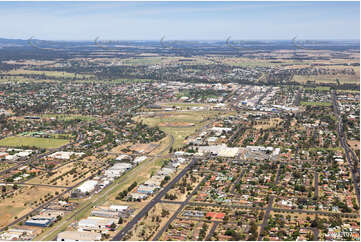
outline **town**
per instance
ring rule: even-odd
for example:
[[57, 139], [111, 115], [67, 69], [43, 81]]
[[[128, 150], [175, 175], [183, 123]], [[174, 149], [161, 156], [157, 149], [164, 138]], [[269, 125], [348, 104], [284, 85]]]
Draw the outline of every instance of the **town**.
[[254, 86], [235, 83], [217, 84], [154, 81], [150, 82], [100, 83], [64, 83], [60, 82], [16, 83], [0, 83], [3, 94], [0, 99], [2, 105], [1, 174], [1, 212], [2, 240], [148, 240], [331, 240], [334, 231], [349, 231], [343, 239], [356, 239], [359, 232], [359, 155], [359, 93], [298, 86]]
[[312, 2], [50, 2], [0, 2], [0, 20], [6, 24], [0, 26], [0, 167], [0, 241], [360, 241], [360, 79], [359, 2]]

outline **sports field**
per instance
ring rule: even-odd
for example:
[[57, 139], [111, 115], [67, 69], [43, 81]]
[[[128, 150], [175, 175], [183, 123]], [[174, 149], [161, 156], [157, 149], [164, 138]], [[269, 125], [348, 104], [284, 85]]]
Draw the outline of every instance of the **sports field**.
[[33, 137], [15, 136], [11, 136], [13, 137], [8, 137], [1, 140], [0, 141], [0, 146], [15, 147], [20, 147], [24, 146], [42, 148], [49, 149], [61, 147], [69, 142], [69, 140], [61, 139], [41, 138]]

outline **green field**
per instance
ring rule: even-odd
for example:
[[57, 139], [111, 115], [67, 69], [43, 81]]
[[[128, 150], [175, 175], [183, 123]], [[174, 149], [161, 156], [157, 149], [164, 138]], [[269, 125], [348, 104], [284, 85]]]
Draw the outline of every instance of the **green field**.
[[299, 75], [294, 75], [292, 81], [300, 83], [306, 83], [307, 80], [316, 81], [316, 83], [332, 83], [337, 84], [336, 79], [339, 79], [340, 84], [349, 83], [359, 83], [359, 77], [356, 75], [352, 75], [338, 74], [336, 75], [307, 75], [303, 76]]
[[303, 106], [321, 106], [328, 107], [326, 106], [331, 106], [333, 105], [329, 102], [301, 102], [300, 104]]
[[24, 146], [42, 148], [48, 149], [61, 147], [69, 142], [69, 140], [61, 139], [41, 138], [31, 137], [15, 136], [11, 136], [13, 137], [8, 137], [1, 140], [0, 141], [0, 146], [15, 147], [20, 147]]

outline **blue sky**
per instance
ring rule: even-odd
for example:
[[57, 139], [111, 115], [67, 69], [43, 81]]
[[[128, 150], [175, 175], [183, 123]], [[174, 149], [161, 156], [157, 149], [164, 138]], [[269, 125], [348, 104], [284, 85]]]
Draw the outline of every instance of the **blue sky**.
[[354, 2], [0, 2], [0, 37], [27, 39], [34, 35], [37, 39], [60, 40], [93, 40], [98, 36], [103, 40], [158, 40], [163, 36], [168, 40], [223, 40], [230, 36], [234, 39], [290, 39], [297, 35], [299, 39], [360, 39], [360, 2]]

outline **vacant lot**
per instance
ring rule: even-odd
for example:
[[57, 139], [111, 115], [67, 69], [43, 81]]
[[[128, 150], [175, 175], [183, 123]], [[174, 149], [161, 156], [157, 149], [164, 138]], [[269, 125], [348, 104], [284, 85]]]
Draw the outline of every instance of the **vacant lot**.
[[70, 141], [63, 139], [59, 139], [43, 138], [16, 136], [11, 136], [13, 137], [8, 137], [1, 140], [0, 141], [0, 146], [15, 147], [20, 147], [24, 146], [42, 148], [48, 149], [57, 148], [62, 146], [68, 143]]
[[[55, 195], [55, 192], [61, 192], [61, 189], [44, 187], [28, 186], [19, 186], [18, 190], [15, 190], [13, 195], [4, 199], [0, 199], [0, 227], [6, 226], [9, 223], [13, 221], [17, 218], [22, 216], [29, 212], [40, 204], [46, 200], [46, 195]], [[7, 190], [14, 190], [8, 187], [7, 186]]]

